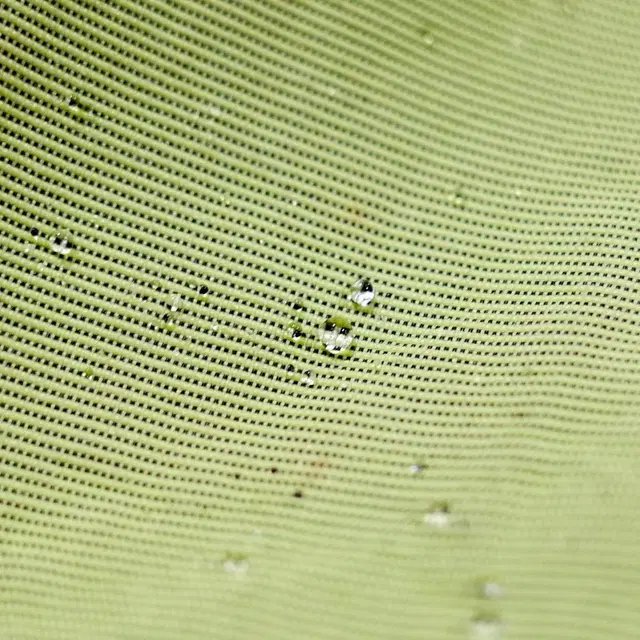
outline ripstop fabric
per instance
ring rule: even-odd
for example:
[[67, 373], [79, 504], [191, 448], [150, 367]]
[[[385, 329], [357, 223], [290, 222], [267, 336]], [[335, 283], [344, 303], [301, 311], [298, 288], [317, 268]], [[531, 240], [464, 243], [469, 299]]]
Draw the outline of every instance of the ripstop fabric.
[[[640, 632], [640, 446], [640, 353], [639, 298], [640, 4], [635, 0], [5, 0], [0, 7], [1, 90], [0, 257], [0, 637], [8, 640], [137, 639], [289, 640], [636, 639]], [[353, 342], [340, 354], [327, 351], [320, 332], [329, 318]], [[348, 299], [356, 280], [369, 279], [376, 297], [365, 310]]]

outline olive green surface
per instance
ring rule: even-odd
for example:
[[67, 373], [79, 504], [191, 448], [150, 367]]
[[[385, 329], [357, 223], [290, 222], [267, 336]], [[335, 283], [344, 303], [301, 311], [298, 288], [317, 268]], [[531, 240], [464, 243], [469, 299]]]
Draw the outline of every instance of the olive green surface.
[[[522, 640], [636, 640], [640, 635], [640, 213], [640, 4], [635, 0], [62, 0], [47, 2], [6, 0], [0, 4], [1, 102], [0, 146], [0, 640], [435, 640], [516, 638]], [[319, 336], [329, 317], [353, 327], [349, 352], [331, 356]], [[358, 278], [369, 278], [377, 293], [371, 309], [358, 309], [348, 298]], [[502, 597], [491, 601], [478, 594], [482, 581], [497, 582]]]

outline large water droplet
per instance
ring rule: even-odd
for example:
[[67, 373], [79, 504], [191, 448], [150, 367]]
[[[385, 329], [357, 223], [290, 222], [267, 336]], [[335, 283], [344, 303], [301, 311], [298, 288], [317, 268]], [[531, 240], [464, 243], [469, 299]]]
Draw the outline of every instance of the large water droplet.
[[351, 324], [346, 320], [338, 316], [334, 316], [327, 319], [320, 331], [320, 338], [328, 352], [335, 355], [339, 354], [347, 350], [353, 339]]
[[225, 573], [240, 576], [246, 575], [249, 569], [249, 562], [246, 556], [233, 554], [227, 555], [223, 561], [223, 569]]
[[357, 307], [366, 308], [370, 306], [374, 299], [375, 295], [375, 291], [371, 282], [365, 278], [361, 278], [352, 285], [352, 290], [348, 297]]
[[74, 248], [73, 243], [69, 235], [61, 232], [62, 233], [58, 233], [50, 238], [50, 246], [52, 250], [60, 255], [65, 256], [69, 254]]

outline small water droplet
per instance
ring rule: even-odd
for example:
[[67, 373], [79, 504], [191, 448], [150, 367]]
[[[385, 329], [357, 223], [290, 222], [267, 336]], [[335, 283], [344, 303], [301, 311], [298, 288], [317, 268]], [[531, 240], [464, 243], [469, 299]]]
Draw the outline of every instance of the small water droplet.
[[313, 386], [315, 383], [315, 379], [311, 370], [307, 370], [303, 372], [303, 375], [300, 381], [301, 383], [309, 386]]
[[176, 294], [171, 297], [170, 302], [170, 311], [172, 312], [176, 312], [180, 309], [182, 302], [180, 294]]
[[246, 556], [233, 554], [228, 554], [223, 561], [223, 569], [225, 573], [240, 576], [246, 575], [249, 569], [249, 562]]
[[296, 490], [293, 495], [295, 498], [300, 499], [304, 497], [304, 495], [302, 491], [300, 490]]
[[72, 97], [68, 98], [67, 103], [70, 109], [77, 110], [79, 106], [77, 99], [75, 97]]
[[424, 523], [429, 526], [434, 528], [443, 529], [450, 527], [452, 525], [453, 519], [450, 506], [448, 502], [437, 502], [432, 504], [432, 505], [424, 516]]
[[166, 328], [171, 328], [175, 326], [175, 320], [174, 316], [170, 313], [166, 313], [162, 316], [161, 320], [166, 326]]
[[502, 624], [499, 618], [490, 615], [488, 616], [479, 616], [474, 618], [471, 623], [471, 640], [497, 640], [500, 638], [502, 630]]
[[291, 337], [294, 341], [298, 341], [302, 339], [304, 336], [304, 334], [301, 329], [300, 329], [296, 327], [292, 329], [291, 333]]
[[50, 237], [50, 246], [52, 250], [56, 253], [63, 256], [67, 256], [74, 248], [73, 242], [68, 234], [62, 233], [58, 233], [55, 235]]
[[201, 295], [205, 296], [209, 293], [209, 289], [207, 285], [200, 285], [198, 288], [198, 293]]
[[293, 310], [296, 311], [304, 311], [304, 307], [300, 301], [294, 301], [292, 305]]
[[334, 316], [327, 319], [320, 331], [320, 339], [330, 353], [336, 355], [341, 353], [348, 349], [352, 342], [353, 338], [351, 324], [346, 320], [338, 316]]
[[497, 581], [482, 579], [477, 582], [477, 596], [483, 599], [492, 600], [502, 599], [504, 593], [504, 589]]
[[370, 306], [375, 297], [375, 291], [371, 282], [366, 278], [361, 278], [352, 285], [352, 290], [348, 297], [357, 307], [366, 308]]
[[37, 270], [42, 273], [46, 269], [46, 265], [47, 266], [45, 262], [42, 262], [37, 265]]
[[459, 208], [464, 208], [466, 203], [466, 199], [463, 193], [459, 190], [452, 193], [449, 197], [450, 202], [455, 206]]
[[29, 253], [34, 247], [34, 245], [27, 243], [24, 250], [26, 252], [24, 253]]
[[423, 465], [415, 463], [411, 465], [410, 465], [409, 469], [412, 474], [416, 474], [420, 473], [423, 469]]
[[39, 231], [36, 227], [32, 227], [30, 230], [30, 232], [31, 236], [35, 238], [39, 236]]

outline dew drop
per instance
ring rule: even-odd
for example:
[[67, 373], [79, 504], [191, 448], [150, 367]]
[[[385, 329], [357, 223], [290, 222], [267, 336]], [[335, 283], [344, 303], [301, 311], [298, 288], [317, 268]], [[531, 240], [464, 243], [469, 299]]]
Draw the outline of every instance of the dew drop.
[[171, 297], [170, 302], [170, 311], [175, 313], [176, 312], [180, 309], [182, 302], [180, 294], [176, 294]]
[[246, 575], [249, 569], [249, 562], [246, 556], [230, 554], [228, 554], [223, 561], [222, 565], [225, 573], [240, 576]]
[[36, 227], [32, 227], [30, 230], [30, 232], [31, 236], [35, 238], [39, 236], [39, 231]]
[[366, 278], [361, 278], [352, 285], [352, 290], [348, 297], [357, 307], [364, 308], [369, 308], [375, 297], [375, 291], [371, 282]]
[[300, 381], [301, 383], [306, 385], [309, 386], [313, 386], [315, 383], [315, 379], [311, 370], [307, 370], [303, 372], [303, 375]]
[[63, 256], [67, 256], [74, 248], [73, 242], [68, 234], [62, 233], [58, 233], [49, 239], [51, 249], [56, 253]]
[[209, 293], [209, 289], [207, 285], [200, 285], [198, 288], [198, 293], [201, 295], [205, 296]]
[[327, 319], [320, 331], [320, 339], [330, 353], [336, 355], [341, 353], [348, 349], [353, 339], [351, 324], [346, 319], [334, 316]]

